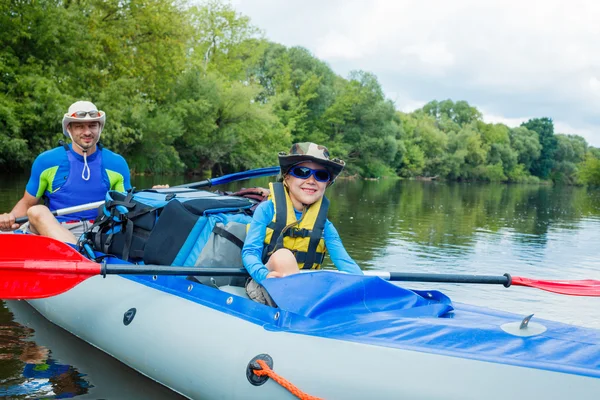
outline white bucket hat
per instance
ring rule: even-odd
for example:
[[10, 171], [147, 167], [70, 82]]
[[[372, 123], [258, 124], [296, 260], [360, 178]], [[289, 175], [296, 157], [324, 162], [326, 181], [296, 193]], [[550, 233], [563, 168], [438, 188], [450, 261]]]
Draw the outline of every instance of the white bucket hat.
[[[72, 122], [89, 122], [98, 121], [100, 126], [99, 129], [99, 134], [102, 131], [105, 123], [106, 115], [103, 111], [97, 109], [95, 105], [88, 101], [77, 101], [70, 106], [67, 113], [63, 116], [62, 123], [63, 131], [64, 135], [70, 138], [69, 132], [67, 130], [68, 124]], [[83, 112], [83, 113], [96, 112], [98, 116], [93, 117], [89, 114], [79, 117], [75, 114]]]

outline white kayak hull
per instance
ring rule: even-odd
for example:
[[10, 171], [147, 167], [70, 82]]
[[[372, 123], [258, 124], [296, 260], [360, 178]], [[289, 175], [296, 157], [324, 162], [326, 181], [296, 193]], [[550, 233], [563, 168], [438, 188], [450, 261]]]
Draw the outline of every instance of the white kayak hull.
[[[66, 293], [50, 298], [28, 301], [47, 319], [152, 379], [191, 399], [276, 399], [295, 398], [271, 379], [259, 386], [253, 386], [246, 377], [247, 364], [258, 354], [269, 354], [274, 361], [274, 371], [307, 393], [325, 399], [504, 399], [508, 398], [583, 399], [597, 399], [600, 392], [600, 381], [597, 377], [559, 372], [542, 368], [533, 368], [416, 350], [389, 347], [274, 330], [256, 321], [220, 311], [218, 307], [233, 307], [235, 303], [249, 300], [203, 285], [190, 283], [190, 290], [219, 291], [217, 308], [202, 305], [179, 295], [151, 287], [121, 276], [92, 277]], [[124, 323], [124, 315], [135, 307], [135, 315], [129, 324]]]

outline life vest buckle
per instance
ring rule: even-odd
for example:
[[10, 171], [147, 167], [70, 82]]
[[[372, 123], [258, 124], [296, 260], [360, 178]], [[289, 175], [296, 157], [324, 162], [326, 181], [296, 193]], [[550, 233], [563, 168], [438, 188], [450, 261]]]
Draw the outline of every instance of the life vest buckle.
[[303, 237], [301, 238], [308, 237], [309, 237], [312, 231], [308, 229], [304, 228], [300, 229], [296, 228], [290, 228], [288, 232], [287, 236], [294, 238]]

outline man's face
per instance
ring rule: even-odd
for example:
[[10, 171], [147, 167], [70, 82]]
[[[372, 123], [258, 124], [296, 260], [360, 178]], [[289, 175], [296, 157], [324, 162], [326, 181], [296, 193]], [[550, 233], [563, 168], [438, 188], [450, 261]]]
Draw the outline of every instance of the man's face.
[[93, 122], [73, 122], [69, 124], [69, 131], [71, 134], [73, 141], [84, 149], [87, 150], [92, 148], [96, 144], [98, 140], [100, 127], [99, 122], [95, 121]]

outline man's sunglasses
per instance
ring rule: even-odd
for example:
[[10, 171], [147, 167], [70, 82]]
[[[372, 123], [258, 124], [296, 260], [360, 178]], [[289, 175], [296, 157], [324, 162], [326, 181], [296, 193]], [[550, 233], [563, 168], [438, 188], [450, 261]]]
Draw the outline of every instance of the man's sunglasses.
[[330, 173], [326, 170], [321, 170], [323, 169], [316, 170], [306, 167], [299, 166], [295, 166], [289, 170], [289, 174], [294, 177], [305, 180], [309, 178], [312, 175], [314, 175], [316, 181], [321, 182], [327, 182], [331, 179]]
[[95, 110], [91, 110], [93, 111], [78, 111], [71, 114], [71, 117], [76, 118], [85, 118], [87, 114], [88, 115], [92, 118], [96, 118], [102, 116], [102, 112]]

